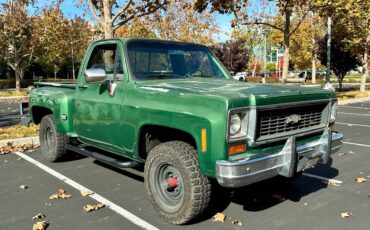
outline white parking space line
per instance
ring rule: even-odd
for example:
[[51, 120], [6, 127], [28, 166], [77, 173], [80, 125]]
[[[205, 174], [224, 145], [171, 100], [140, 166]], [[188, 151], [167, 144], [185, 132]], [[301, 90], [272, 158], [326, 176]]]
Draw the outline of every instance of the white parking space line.
[[335, 122], [335, 124], [345, 125], [349, 126], [353, 126], [366, 127], [370, 128], [370, 125], [356, 124], [349, 123]]
[[[89, 196], [99, 202], [103, 204], [110, 209], [118, 214], [122, 216], [134, 224], [144, 229], [151, 230], [159, 230], [159, 229], [138, 217], [126, 210], [112, 202], [100, 195], [96, 193]], [[69, 185], [80, 191], [89, 191], [93, 192], [92, 190], [78, 183], [58, 172], [54, 170], [34, 159], [20, 152], [16, 152], [17, 155], [38, 167], [48, 173]]]
[[348, 108], [358, 109], [362, 109], [369, 110], [370, 108], [364, 107], [360, 107], [346, 106], [340, 106], [339, 108], [343, 107]]
[[343, 181], [332, 179], [316, 175], [308, 173], [304, 173], [301, 175], [317, 179], [323, 180], [329, 183], [332, 183], [339, 184], [343, 183]]
[[370, 148], [370, 145], [361, 144], [357, 143], [347, 142], [343, 142], [344, 144], [353, 145], [364, 147]]
[[370, 114], [365, 114], [351, 113], [342, 112], [338, 112], [338, 114], [345, 114], [350, 115], [365, 116], [369, 116], [370, 118]]

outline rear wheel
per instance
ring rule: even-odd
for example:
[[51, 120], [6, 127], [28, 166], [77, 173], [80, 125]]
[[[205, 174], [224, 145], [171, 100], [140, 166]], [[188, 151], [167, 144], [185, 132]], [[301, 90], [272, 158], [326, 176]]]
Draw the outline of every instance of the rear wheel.
[[60, 160], [65, 156], [66, 152], [66, 145], [67, 139], [68, 139], [66, 135], [58, 133], [55, 127], [55, 123], [53, 118], [52, 115], [47, 115], [42, 118], [40, 125], [39, 132], [40, 143], [41, 147], [41, 151], [44, 157], [48, 160], [54, 162]]
[[178, 141], [173, 141], [160, 144], [153, 148], [148, 155], [144, 170], [145, 184], [149, 198], [158, 215], [167, 221], [174, 224], [182, 224], [187, 223], [201, 215], [208, 206], [211, 195], [211, 184], [207, 177], [202, 175], [199, 168], [196, 150], [190, 145], [186, 143]]

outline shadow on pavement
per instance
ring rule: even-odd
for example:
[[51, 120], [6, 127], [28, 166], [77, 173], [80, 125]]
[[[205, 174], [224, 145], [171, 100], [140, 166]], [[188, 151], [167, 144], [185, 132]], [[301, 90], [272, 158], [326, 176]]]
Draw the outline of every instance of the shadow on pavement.
[[[277, 178], [273, 178], [241, 188], [231, 189], [221, 188], [220, 186], [216, 185], [217, 190], [212, 198], [210, 208], [204, 216], [195, 223], [204, 221], [210, 218], [218, 212], [222, 212], [232, 203], [234, 203], [242, 206], [245, 211], [256, 212], [265, 210], [287, 200], [295, 202], [299, 202], [303, 197], [316, 192], [329, 186], [319, 180], [305, 176], [301, 176], [290, 182], [284, 181]], [[326, 165], [319, 165], [320, 170], [321, 174], [316, 174], [324, 177], [331, 178], [337, 176], [339, 172], [336, 168], [331, 167], [332, 160]]]

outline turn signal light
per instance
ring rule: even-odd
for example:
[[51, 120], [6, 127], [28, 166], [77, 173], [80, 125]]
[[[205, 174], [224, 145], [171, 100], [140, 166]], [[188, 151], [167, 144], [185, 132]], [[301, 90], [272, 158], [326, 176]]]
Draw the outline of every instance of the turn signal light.
[[239, 144], [237, 145], [229, 146], [228, 150], [228, 154], [231, 155], [233, 155], [241, 153], [246, 151], [247, 145], [245, 144]]

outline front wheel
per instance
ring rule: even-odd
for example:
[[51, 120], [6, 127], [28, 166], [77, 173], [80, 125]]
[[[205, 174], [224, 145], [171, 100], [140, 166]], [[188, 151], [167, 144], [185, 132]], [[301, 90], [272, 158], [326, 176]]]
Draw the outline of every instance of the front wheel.
[[201, 174], [198, 163], [197, 152], [192, 146], [186, 143], [178, 141], [170, 141], [158, 145], [151, 150], [147, 158], [144, 171], [145, 183], [149, 198], [155, 210], [160, 217], [173, 224], [184, 224], [189, 222], [200, 216], [208, 206], [211, 195], [211, 184], [207, 177]]
[[54, 162], [60, 160], [65, 156], [66, 152], [66, 148], [67, 136], [63, 134], [58, 133], [55, 127], [55, 123], [53, 118], [52, 115], [47, 115], [42, 118], [40, 125], [39, 131], [39, 135], [41, 151], [44, 157], [48, 160]]

